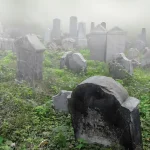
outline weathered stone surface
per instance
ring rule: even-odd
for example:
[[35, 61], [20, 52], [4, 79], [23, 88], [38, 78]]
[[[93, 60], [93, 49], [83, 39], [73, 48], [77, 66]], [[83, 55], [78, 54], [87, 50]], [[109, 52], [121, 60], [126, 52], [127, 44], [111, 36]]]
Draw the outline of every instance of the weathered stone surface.
[[87, 48], [87, 44], [86, 33], [86, 27], [85, 23], [81, 22], [80, 22], [78, 26], [78, 30], [77, 39], [77, 45], [78, 49], [82, 49]]
[[69, 65], [68, 58], [69, 60], [69, 57], [74, 53], [71, 51], [67, 51], [69, 52], [65, 52], [63, 56], [61, 57], [60, 62], [60, 69], [64, 68], [64, 67]]
[[76, 39], [77, 37], [77, 17], [73, 16], [71, 17], [70, 18], [70, 30], [69, 28], [70, 33], [70, 37]]
[[30, 34], [16, 40], [15, 42], [15, 46], [17, 55], [17, 79], [20, 80], [24, 80], [28, 81], [32, 84], [34, 80], [40, 80], [42, 79], [43, 57], [43, 53], [45, 49], [44, 45], [43, 45], [37, 37], [36, 35]]
[[75, 40], [72, 38], [66, 38], [62, 40], [62, 46], [64, 50], [69, 50], [74, 49]]
[[62, 57], [60, 61], [60, 68], [63, 68], [65, 66], [69, 69], [70, 69], [75, 72], [78, 73], [82, 71], [86, 71], [86, 67], [87, 67], [86, 61], [83, 56], [79, 53], [74, 53], [71, 51], [67, 52], [62, 56]]
[[108, 31], [107, 36], [107, 44], [106, 57], [106, 61], [108, 62], [112, 61], [117, 53], [124, 53], [125, 49], [126, 41], [126, 32], [119, 28], [119, 27], [116, 27], [112, 28], [112, 29]]
[[86, 61], [83, 56], [79, 53], [73, 53], [71, 58], [70, 56], [69, 59], [69, 69], [73, 70], [73, 71], [78, 73], [82, 71], [85, 72], [87, 67], [87, 65]]
[[76, 139], [82, 138], [90, 143], [96, 143], [101, 144], [105, 146], [110, 146], [114, 144], [119, 144], [125, 147], [126, 150], [136, 150], [137, 147], [140, 150], [142, 150], [142, 139], [141, 134], [140, 119], [138, 107], [139, 101], [135, 98], [129, 96], [127, 91], [123, 87], [123, 86], [111, 78], [102, 76], [95, 76], [89, 78], [81, 83], [76, 87], [72, 93], [71, 98], [69, 102], [70, 107], [70, 111], [72, 118], [72, 122]]
[[140, 51], [142, 51], [146, 46], [146, 44], [141, 40], [137, 40], [135, 43], [135, 48], [136, 48]]
[[93, 31], [95, 27], [95, 23], [93, 22], [91, 22], [91, 31], [90, 29], [91, 33]]
[[127, 55], [128, 59], [132, 60], [133, 59], [139, 60], [140, 53], [139, 50], [138, 50], [135, 48], [130, 48], [128, 52], [127, 51]]
[[134, 59], [130, 61], [132, 61], [133, 68], [140, 67], [141, 65], [142, 64], [135, 59]]
[[147, 46], [143, 52], [143, 54], [141, 60], [141, 66], [144, 67], [150, 67], [150, 50]]
[[52, 41], [54, 39], [58, 40], [61, 39], [61, 31], [60, 26], [61, 22], [60, 19], [57, 18], [53, 20], [53, 28], [51, 34]]
[[146, 32], [146, 28], [142, 28], [141, 34], [139, 36], [139, 40], [143, 41], [146, 45], [147, 43], [147, 39]]
[[123, 79], [127, 77], [132, 75], [133, 73], [133, 68], [132, 61], [126, 58], [124, 54], [122, 53], [116, 55], [116, 59], [113, 60], [113, 61], [109, 63], [109, 69], [111, 76], [115, 79]]
[[90, 57], [92, 60], [96, 60], [104, 62], [106, 57], [106, 50], [107, 32], [105, 28], [104, 28], [100, 25], [98, 25], [91, 33], [87, 35], [88, 43], [88, 47], [90, 50]]
[[58, 92], [58, 95], [52, 97], [54, 106], [55, 109], [59, 111], [63, 111], [68, 112], [68, 99], [67, 98], [70, 94], [71, 96], [72, 91], [70, 91], [62, 90], [62, 92], [61, 90], [59, 94]]
[[48, 28], [45, 33], [44, 40], [44, 42], [46, 45], [51, 42], [51, 30]]
[[9, 38], [10, 39], [5, 38], [1, 38], [0, 36], [0, 50], [10, 50], [14, 51], [15, 47], [14, 46], [14, 41], [16, 40]]

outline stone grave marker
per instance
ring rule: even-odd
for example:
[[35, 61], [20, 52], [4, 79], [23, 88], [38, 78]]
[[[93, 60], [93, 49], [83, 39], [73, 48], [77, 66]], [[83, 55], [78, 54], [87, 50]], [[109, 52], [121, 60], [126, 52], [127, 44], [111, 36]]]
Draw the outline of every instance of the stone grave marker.
[[106, 57], [106, 50], [107, 32], [105, 28], [104, 28], [100, 25], [98, 25], [92, 32], [87, 35], [88, 43], [88, 47], [90, 50], [90, 59], [104, 62]]
[[71, 16], [70, 19], [70, 28], [69, 29], [70, 37], [76, 39], [77, 37], [77, 17], [75, 16]]
[[71, 97], [69, 101], [70, 111], [72, 119], [73, 128], [74, 128], [75, 139], [83, 139], [90, 143], [97, 143], [104, 146], [104, 147], [108, 146], [117, 145], [123, 146], [127, 150], [142, 150], [142, 142], [141, 127], [139, 110], [138, 108], [139, 100], [133, 97], [129, 97], [128, 93], [124, 87], [113, 79], [108, 77], [102, 76], [94, 76], [87, 79], [78, 85], [72, 92]]
[[121, 29], [119, 27], [116, 27], [112, 28], [112, 29], [108, 31], [107, 36], [107, 41], [106, 56], [106, 62], [108, 62], [112, 61], [117, 53], [124, 53], [126, 44], [126, 32], [125, 32]]
[[60, 111], [68, 112], [68, 99], [67, 98], [70, 94], [71, 96], [72, 91], [71, 91], [61, 90], [63, 91], [59, 91], [61, 92], [56, 95], [52, 97], [55, 110]]
[[86, 27], [85, 23], [81, 22], [80, 22], [78, 26], [78, 30], [77, 39], [77, 46], [80, 50], [81, 49], [87, 48], [87, 44], [86, 31]]
[[37, 37], [37, 36], [33, 34], [29, 34], [25, 36], [20, 38], [15, 41], [15, 45], [17, 56], [17, 79], [20, 80], [25, 80], [31, 83], [31, 84], [36, 80], [40, 80], [42, 79], [43, 57], [43, 53], [45, 49], [44, 45], [43, 45]]
[[124, 54], [125, 53], [120, 53], [115, 56], [116, 57], [113, 61], [109, 63], [109, 71], [111, 75], [114, 79], [123, 79], [127, 77], [132, 75], [133, 73], [133, 66], [132, 61], [127, 58], [126, 57]]
[[52, 40], [55, 39], [56, 40], [60, 40], [61, 38], [61, 31], [60, 26], [61, 22], [60, 19], [57, 18], [53, 20], [53, 27], [51, 35]]

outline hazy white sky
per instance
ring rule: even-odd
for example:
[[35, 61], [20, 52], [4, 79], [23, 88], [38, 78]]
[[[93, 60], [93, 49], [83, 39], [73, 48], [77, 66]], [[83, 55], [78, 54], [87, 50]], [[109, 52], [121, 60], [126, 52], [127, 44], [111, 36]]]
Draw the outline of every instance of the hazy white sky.
[[14, 21], [18, 19], [18, 20], [29, 21], [36, 21], [40, 24], [50, 24], [53, 19], [56, 18], [60, 18], [62, 21], [62, 27], [63, 31], [68, 29], [69, 21], [69, 17], [73, 15], [77, 16], [79, 21], [83, 21], [87, 23], [87, 26], [89, 26], [91, 21], [95, 21], [96, 23], [100, 23], [104, 20], [107, 24], [108, 28], [110, 28], [117, 25], [125, 29], [129, 29], [129, 28], [133, 30], [135, 29], [140, 30], [140, 28], [145, 27], [149, 28], [150, 26], [150, 0], [0, 0], [0, 16], [2, 20], [8, 20], [13, 22]]

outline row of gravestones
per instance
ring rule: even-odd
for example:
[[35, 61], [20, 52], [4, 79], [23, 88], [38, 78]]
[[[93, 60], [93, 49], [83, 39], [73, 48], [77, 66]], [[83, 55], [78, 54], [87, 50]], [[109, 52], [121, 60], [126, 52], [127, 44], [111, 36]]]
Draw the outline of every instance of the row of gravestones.
[[[42, 79], [42, 68], [43, 56], [43, 52], [45, 49], [44, 45], [40, 42], [39, 38], [35, 35], [27, 35], [21, 38], [20, 38], [15, 41], [15, 45], [17, 57], [18, 67], [18, 72], [17, 74], [18, 78], [22, 78], [30, 81]], [[110, 74], [111, 74], [113, 78], [123, 79], [124, 78], [128, 75], [132, 75], [133, 71], [133, 67], [134, 68], [141, 65], [143, 67], [149, 65], [150, 63], [149, 59], [150, 53], [150, 51], [147, 47], [143, 52], [142, 58], [141, 60], [141, 64], [138, 62], [139, 56], [139, 51], [135, 49], [131, 49], [128, 51], [127, 58], [124, 53], [118, 53], [115, 57], [109, 64]], [[83, 56], [79, 53], [75, 53], [71, 51], [65, 53], [62, 57], [60, 61], [60, 68], [66, 67], [71, 70], [78, 73], [82, 71], [85, 72], [87, 67], [86, 61]]]
[[62, 44], [63, 49], [70, 49], [74, 47], [74, 46], [76, 42], [77, 47], [81, 48], [85, 48], [87, 47], [86, 30], [86, 26], [84, 22], [79, 22], [79, 24], [78, 25], [77, 18], [78, 17], [73, 16], [71, 17], [70, 18], [70, 23], [69, 36], [68, 34], [66, 38], [65, 34], [64, 36], [62, 36], [62, 32], [60, 28], [61, 23], [60, 19], [57, 19], [57, 18], [53, 20], [53, 27], [51, 31], [49, 28], [48, 28], [45, 34], [45, 39], [44, 37], [45, 44], [49, 45], [47, 46], [50, 47], [51, 45], [51, 43], [55, 41], [55, 43], [60, 44]]
[[[69, 91], [62, 91], [58, 95], [53, 97], [55, 109], [60, 110], [69, 111], [72, 117], [72, 122], [76, 139], [80, 138], [84, 139], [90, 143], [97, 143], [101, 144], [105, 146], [110, 146], [113, 144], [118, 144], [126, 149], [133, 150], [137, 149], [142, 150], [142, 142], [140, 124], [140, 120], [138, 107], [139, 101], [135, 98], [129, 97], [128, 93], [121, 85], [111, 78], [107, 77], [99, 76], [95, 76], [86, 80], [81, 83], [75, 88], [73, 92]], [[17, 58], [18, 70], [17, 74], [19, 79], [23, 79], [29, 81], [42, 79], [42, 65], [43, 57], [42, 55], [45, 48], [41, 43], [37, 36], [33, 35], [28, 35], [15, 41], [15, 45], [17, 54]], [[69, 69], [74, 69], [77, 71], [86, 70], [86, 62], [81, 54], [69, 52], [63, 56], [60, 62], [61, 68], [63, 68], [65, 64]]]

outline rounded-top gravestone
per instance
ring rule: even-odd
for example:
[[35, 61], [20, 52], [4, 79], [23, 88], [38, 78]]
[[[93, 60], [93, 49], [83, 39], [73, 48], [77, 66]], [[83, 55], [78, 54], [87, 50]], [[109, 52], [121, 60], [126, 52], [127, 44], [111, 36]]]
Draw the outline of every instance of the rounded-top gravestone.
[[72, 122], [76, 139], [82, 138], [90, 143], [96, 143], [100, 144], [104, 146], [110, 146], [115, 144], [122, 146], [127, 150], [136, 150], [138, 147], [138, 150], [142, 150], [142, 142], [139, 111], [138, 108], [139, 100], [133, 97], [129, 97], [128, 93], [124, 87], [120, 84], [111, 78], [103, 76], [94, 76], [87, 79], [78, 85], [74, 90], [69, 101], [70, 112], [72, 117]]

